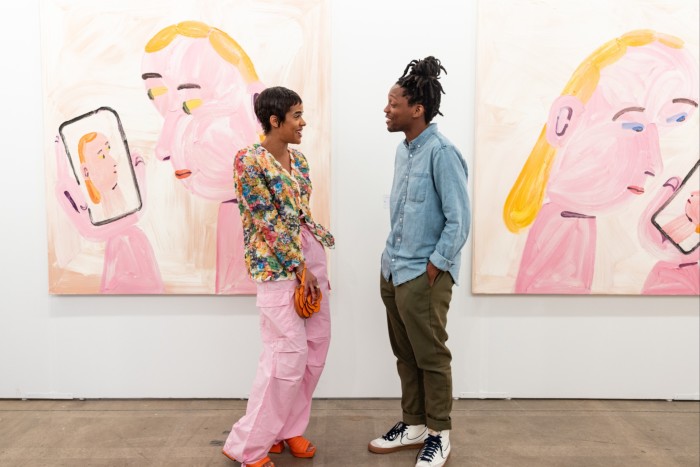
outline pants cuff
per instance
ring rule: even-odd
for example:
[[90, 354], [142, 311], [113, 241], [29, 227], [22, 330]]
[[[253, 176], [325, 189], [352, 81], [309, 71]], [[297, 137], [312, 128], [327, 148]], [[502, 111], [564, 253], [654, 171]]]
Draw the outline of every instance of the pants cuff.
[[408, 425], [426, 425], [426, 419], [425, 415], [415, 415], [411, 414], [403, 413], [403, 422]]
[[446, 420], [438, 420], [427, 417], [427, 424], [428, 428], [435, 431], [450, 430], [452, 429], [451, 418], [449, 418]]

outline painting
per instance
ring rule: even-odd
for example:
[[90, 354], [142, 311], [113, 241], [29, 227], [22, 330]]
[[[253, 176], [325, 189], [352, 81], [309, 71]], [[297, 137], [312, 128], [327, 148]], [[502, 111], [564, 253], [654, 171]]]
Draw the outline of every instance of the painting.
[[700, 233], [697, 166], [699, 158], [698, 2], [679, 1], [562, 2], [554, 0], [534, 1], [495, 0], [479, 2], [474, 216], [473, 293], [497, 294], [570, 294], [699, 295], [700, 287], [699, 249]]
[[243, 256], [243, 236], [233, 179], [233, 158], [239, 149], [262, 140], [262, 129], [252, 109], [255, 96], [267, 86], [285, 86], [298, 92], [303, 98], [307, 128], [300, 150], [309, 158], [314, 189], [311, 205], [319, 223], [330, 224], [330, 103], [329, 8], [326, 0], [264, 0], [118, 1], [48, 0], [41, 3], [44, 122], [44, 151], [46, 174], [49, 292], [53, 294], [255, 294], [255, 284], [248, 276]]

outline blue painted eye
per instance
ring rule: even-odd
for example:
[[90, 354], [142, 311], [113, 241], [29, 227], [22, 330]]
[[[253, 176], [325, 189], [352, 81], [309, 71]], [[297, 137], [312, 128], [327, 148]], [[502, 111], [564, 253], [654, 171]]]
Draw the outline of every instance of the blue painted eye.
[[636, 132], [640, 132], [644, 130], [644, 125], [640, 123], [634, 122], [630, 123], [623, 123], [621, 128], [625, 129], [632, 130]]
[[687, 113], [680, 113], [667, 118], [666, 121], [668, 123], [681, 122], [685, 121], [687, 117]]

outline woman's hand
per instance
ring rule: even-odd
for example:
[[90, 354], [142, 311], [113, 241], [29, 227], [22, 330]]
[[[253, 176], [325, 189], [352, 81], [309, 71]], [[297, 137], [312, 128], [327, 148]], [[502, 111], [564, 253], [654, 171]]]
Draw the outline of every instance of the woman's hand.
[[[306, 269], [304, 280], [304, 300], [309, 294], [311, 297], [313, 302], [316, 303], [319, 297], [320, 288], [316, 276], [308, 269]], [[301, 282], [302, 272], [305, 267], [304, 263], [296, 268], [295, 272], [298, 280]]]

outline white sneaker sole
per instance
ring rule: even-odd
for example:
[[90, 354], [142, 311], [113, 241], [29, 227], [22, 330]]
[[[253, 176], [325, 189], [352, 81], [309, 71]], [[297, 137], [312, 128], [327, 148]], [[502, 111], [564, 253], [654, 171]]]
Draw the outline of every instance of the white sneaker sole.
[[402, 445], [394, 447], [386, 448], [375, 446], [369, 443], [368, 448], [369, 451], [378, 454], [386, 454], [395, 452], [403, 450], [414, 449], [418, 449], [422, 447], [424, 443], [420, 442], [415, 444]]
[[451, 454], [450, 452], [447, 457], [443, 463], [436, 466], [434, 467], [443, 467], [447, 464]]

